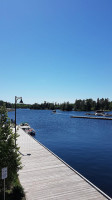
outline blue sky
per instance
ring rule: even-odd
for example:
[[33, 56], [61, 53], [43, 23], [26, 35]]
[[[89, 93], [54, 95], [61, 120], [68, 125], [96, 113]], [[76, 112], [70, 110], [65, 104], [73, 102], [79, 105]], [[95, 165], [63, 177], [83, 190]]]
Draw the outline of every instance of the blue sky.
[[33, 103], [37, 102], [40, 103], [44, 101], [53, 102], [58, 102], [58, 103], [66, 101], [73, 102], [77, 99], [93, 98], [95, 100], [98, 98], [108, 98], [112, 101], [112, 95], [111, 91], [112, 83], [112, 0], [21, 0], [17, 1], [13, 0], [1, 0], [0, 3], [0, 99], [5, 101], [14, 102], [14, 96], [22, 96], [25, 103]]

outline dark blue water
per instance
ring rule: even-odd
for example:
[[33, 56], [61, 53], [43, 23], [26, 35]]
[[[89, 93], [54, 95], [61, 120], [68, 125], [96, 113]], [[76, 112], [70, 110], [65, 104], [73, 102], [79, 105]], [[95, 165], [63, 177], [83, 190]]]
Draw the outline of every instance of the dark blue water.
[[[37, 134], [36, 134], [35, 138], [47, 147], [66, 162], [76, 170], [88, 179], [112, 198], [112, 120], [100, 120], [88, 119], [70, 118], [70, 115], [85, 115], [85, 112], [63, 112], [59, 111], [55, 114], [52, 113], [52, 111], [45, 110], [41, 110], [17, 109], [17, 122], [18, 124], [25, 121], [29, 123], [31, 127], [35, 129]], [[14, 119], [14, 112], [9, 112], [9, 117]]]

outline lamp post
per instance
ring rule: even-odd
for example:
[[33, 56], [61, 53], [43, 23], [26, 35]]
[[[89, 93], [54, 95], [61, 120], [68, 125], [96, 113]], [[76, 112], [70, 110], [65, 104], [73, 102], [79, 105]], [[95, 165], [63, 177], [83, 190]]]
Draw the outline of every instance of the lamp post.
[[18, 99], [20, 99], [20, 103], [23, 103], [22, 98], [23, 97], [19, 97], [15, 96], [15, 148], [16, 146], [16, 104]]

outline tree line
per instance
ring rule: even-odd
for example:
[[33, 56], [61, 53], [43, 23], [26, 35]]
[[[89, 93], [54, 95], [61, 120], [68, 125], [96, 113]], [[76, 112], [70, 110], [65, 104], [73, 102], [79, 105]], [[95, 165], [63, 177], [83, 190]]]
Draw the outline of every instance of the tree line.
[[[73, 111], [71, 110], [78, 111], [87, 111], [104, 110], [112, 110], [112, 101], [111, 101], [107, 98], [103, 98], [99, 99], [99, 97], [96, 101], [91, 98], [87, 99], [80, 100], [82, 99], [76, 99], [74, 103], [67, 102], [61, 103], [60, 104], [55, 102], [56, 103], [52, 103], [44, 101], [43, 103], [39, 104], [40, 103], [28, 104], [17, 104], [16, 108], [25, 108], [34, 109], [45, 110], [43, 109], [54, 110], [59, 109], [65, 111]], [[15, 104], [13, 103], [5, 102], [7, 108], [14, 108], [15, 106]], [[1, 100], [0, 102], [0, 106], [2, 106], [4, 102], [4, 101]]]

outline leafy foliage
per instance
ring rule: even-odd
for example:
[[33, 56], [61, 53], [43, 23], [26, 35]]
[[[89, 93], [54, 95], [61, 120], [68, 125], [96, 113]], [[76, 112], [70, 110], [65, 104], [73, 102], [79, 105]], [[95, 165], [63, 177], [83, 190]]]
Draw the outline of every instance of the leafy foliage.
[[24, 196], [24, 191], [21, 185], [17, 185], [15, 186], [14, 186], [10, 195], [11, 196], [11, 200], [21, 200]]
[[[21, 168], [20, 155], [18, 152], [19, 148], [16, 146], [15, 148], [15, 142], [14, 144], [15, 138], [15, 136], [12, 131], [11, 126], [10, 120], [8, 119], [7, 112], [5, 105], [3, 105], [0, 110], [0, 178], [1, 176], [1, 172], [2, 168], [7, 167], [8, 169], [8, 177], [6, 179], [6, 189], [10, 189], [18, 175], [17, 174], [18, 170]], [[2, 192], [3, 188], [3, 181], [4, 180], [0, 179], [0, 192]]]
[[99, 99], [98, 97], [97, 101], [95, 101], [91, 99], [82, 100], [80, 99], [75, 101], [74, 108], [74, 110], [79, 111], [85, 111], [100, 110], [112, 110], [112, 102], [110, 102], [108, 98], [103, 99], [105, 98]]

